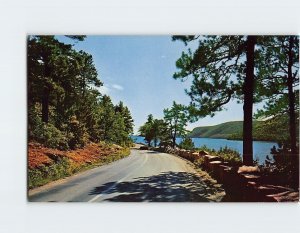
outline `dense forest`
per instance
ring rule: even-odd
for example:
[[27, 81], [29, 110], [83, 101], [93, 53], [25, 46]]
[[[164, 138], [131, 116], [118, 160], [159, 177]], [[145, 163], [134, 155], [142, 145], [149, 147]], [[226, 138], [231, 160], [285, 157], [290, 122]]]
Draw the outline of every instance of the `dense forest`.
[[[94, 64], [93, 57], [84, 51], [77, 51], [72, 44], [63, 43], [54, 36], [29, 36], [27, 46], [28, 60], [28, 133], [29, 141], [34, 141], [40, 143], [49, 148], [57, 148], [61, 150], [75, 149], [84, 147], [88, 142], [97, 142], [101, 141], [126, 146], [131, 143], [130, 135], [133, 130], [133, 121], [129, 109], [121, 102], [114, 106], [109, 96], [101, 94], [98, 88], [103, 85]], [[66, 36], [74, 42], [79, 43], [85, 39], [85, 36]]]

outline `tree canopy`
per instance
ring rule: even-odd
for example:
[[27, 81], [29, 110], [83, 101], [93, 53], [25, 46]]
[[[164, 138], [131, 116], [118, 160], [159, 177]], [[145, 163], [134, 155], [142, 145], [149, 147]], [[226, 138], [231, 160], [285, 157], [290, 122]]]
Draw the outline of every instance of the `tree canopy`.
[[145, 141], [147, 142], [148, 146], [151, 146], [152, 141], [155, 148], [158, 144], [158, 141], [160, 141], [160, 143], [166, 140], [167, 128], [167, 126], [165, 122], [161, 119], [155, 119], [151, 113], [149, 116], [148, 114], [147, 120], [144, 125], [142, 125], [139, 129], [140, 134], [145, 137]]
[[185, 136], [187, 132], [186, 127], [189, 120], [186, 107], [180, 104], [177, 104], [174, 100], [172, 107], [170, 108], [164, 109], [164, 119], [168, 126], [171, 142], [172, 140], [172, 147], [176, 147], [176, 138], [179, 136], [183, 137], [184, 136]]
[[198, 40], [199, 46], [193, 51], [190, 49], [182, 54], [176, 63], [178, 70], [173, 77], [182, 80], [192, 77], [192, 86], [185, 92], [191, 97], [191, 102], [189, 108], [189, 114], [197, 119], [208, 115], [214, 116], [216, 112], [224, 110], [227, 103], [235, 99], [239, 102], [243, 102], [244, 117], [243, 134], [243, 159], [245, 164], [252, 164], [253, 159], [252, 132], [253, 104], [258, 102], [265, 101], [265, 106], [255, 115], [258, 117], [274, 117], [285, 112], [289, 114], [289, 134], [290, 146], [293, 154], [298, 154], [297, 149], [296, 131], [297, 113], [299, 111], [298, 90], [299, 80], [298, 76], [299, 64], [299, 40], [298, 36], [174, 36], [172, 40], [181, 40], [187, 45], [192, 41]]
[[243, 155], [244, 163], [251, 165], [253, 161], [252, 130], [252, 114], [253, 104], [255, 100], [253, 95], [254, 83], [254, 61], [255, 45], [257, 42], [257, 37], [253, 36], [174, 36], [173, 39], [182, 41], [186, 44], [194, 40], [199, 40], [199, 47], [194, 51], [183, 52], [180, 58], [177, 60], [176, 65], [179, 71], [174, 74], [173, 78], [183, 80], [190, 77], [194, 78], [190, 90], [185, 91], [191, 97], [190, 114], [195, 117], [204, 117], [208, 115], [213, 116], [215, 113], [223, 110], [225, 105], [235, 98], [244, 103], [244, 130], [243, 141]]
[[[64, 43], [60, 41], [54, 36], [28, 36], [28, 103], [29, 125], [29, 139], [43, 143], [51, 147], [58, 147], [64, 149], [81, 147], [90, 141], [96, 142], [101, 140], [122, 145], [128, 145], [133, 128], [133, 121], [129, 109], [121, 102], [115, 107], [109, 96], [101, 95], [98, 88], [103, 85], [100, 79], [91, 55], [84, 51], [78, 51], [74, 49], [73, 45]], [[67, 36], [74, 41], [83, 41], [85, 36], [75, 36]]]

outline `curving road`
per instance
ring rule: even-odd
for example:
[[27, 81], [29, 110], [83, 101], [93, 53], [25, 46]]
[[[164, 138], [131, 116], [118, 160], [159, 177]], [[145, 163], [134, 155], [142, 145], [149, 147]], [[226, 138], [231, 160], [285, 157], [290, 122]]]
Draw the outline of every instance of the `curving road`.
[[28, 200], [34, 202], [90, 202], [113, 201], [125, 201], [134, 202], [136, 201], [161, 202], [202, 201], [209, 201], [208, 196], [210, 195], [209, 188], [200, 178], [195, 170], [189, 163], [182, 159], [169, 154], [150, 151], [144, 151], [132, 149], [131, 155], [123, 159], [107, 165], [92, 169], [57, 182], [54, 182], [45, 186], [29, 191]]

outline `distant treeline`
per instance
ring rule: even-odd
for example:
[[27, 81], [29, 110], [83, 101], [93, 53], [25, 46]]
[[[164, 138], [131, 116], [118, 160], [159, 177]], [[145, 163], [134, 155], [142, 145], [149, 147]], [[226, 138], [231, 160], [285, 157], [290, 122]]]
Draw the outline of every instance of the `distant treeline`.
[[[29, 140], [41, 143], [49, 147], [63, 149], [71, 149], [83, 147], [87, 143], [91, 141], [95, 142], [104, 141], [111, 143], [115, 143], [123, 146], [131, 143], [130, 135], [133, 130], [133, 121], [129, 109], [121, 102], [116, 105], [113, 104], [110, 97], [106, 95], [101, 95], [98, 89], [103, 84], [100, 80], [91, 55], [83, 51], [78, 51], [74, 49], [73, 45], [61, 42], [54, 36], [29, 36], [27, 46], [28, 58], [27, 63], [28, 69], [28, 132]], [[86, 36], [67, 36], [74, 41], [83, 41]]]
[[[280, 118], [276, 118], [263, 121], [253, 121], [253, 140], [262, 141], [272, 141], [276, 142], [280, 144], [285, 142], [289, 140], [289, 134], [288, 127], [285, 126], [288, 124], [288, 117], [281, 116]], [[189, 137], [212, 138], [221, 138], [235, 140], [243, 140], [243, 121], [233, 121], [231, 122], [227, 122], [220, 124], [212, 126], [207, 126], [197, 127], [192, 130], [188, 135]], [[299, 127], [299, 124], [297, 124], [297, 131]]]

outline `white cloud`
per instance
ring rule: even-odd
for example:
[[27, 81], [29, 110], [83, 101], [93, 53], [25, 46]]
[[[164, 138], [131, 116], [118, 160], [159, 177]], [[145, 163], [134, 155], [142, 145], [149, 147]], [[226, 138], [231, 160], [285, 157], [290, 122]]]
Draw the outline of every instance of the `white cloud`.
[[111, 87], [117, 90], [124, 90], [124, 89], [121, 85], [115, 84], [114, 84], [110, 86], [113, 86]]
[[103, 95], [108, 95], [110, 91], [110, 88], [107, 86], [104, 85], [100, 87], [97, 87], [98, 91]]
[[91, 86], [91, 87], [96, 89], [103, 95], [108, 95], [112, 93], [110, 92], [114, 90], [113, 89], [120, 91], [121, 91], [125, 89], [120, 85], [116, 84], [111, 85], [109, 84], [104, 84], [103, 86], [99, 87]]
[[161, 55], [161, 57], [162, 59], [166, 58], [166, 55]]

